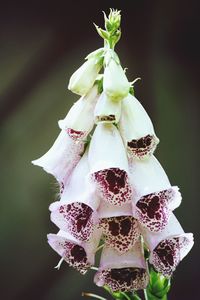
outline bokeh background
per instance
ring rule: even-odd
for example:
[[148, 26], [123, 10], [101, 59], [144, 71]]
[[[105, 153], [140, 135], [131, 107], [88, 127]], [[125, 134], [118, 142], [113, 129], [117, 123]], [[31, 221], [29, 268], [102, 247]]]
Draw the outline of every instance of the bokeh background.
[[65, 265], [58, 272], [54, 268], [60, 257], [46, 244], [46, 233], [57, 231], [56, 227], [50, 223], [48, 205], [55, 200], [55, 182], [52, 177], [38, 168], [31, 165], [31, 161], [46, 152], [53, 142], [59, 131], [56, 120], [63, 118], [70, 107], [77, 97], [67, 90], [67, 82], [70, 76], [82, 63], [85, 56], [102, 45], [102, 40], [96, 33], [92, 22], [103, 26], [102, 10], [108, 12], [110, 7], [122, 9], [122, 37], [116, 50], [119, 54], [123, 66], [128, 67], [127, 74], [130, 81], [139, 76], [143, 79], [135, 85], [135, 93], [143, 104], [153, 120], [160, 143], [156, 153], [173, 184], [180, 186], [183, 197], [182, 205], [175, 212], [186, 232], [194, 232], [196, 243], [191, 253], [180, 265], [174, 275], [169, 300], [199, 299], [199, 224], [199, 166], [199, 55], [200, 51], [199, 40], [200, 33], [199, 18], [199, 1], [169, 1], [129, 0], [117, 1], [38, 1], [2, 1], [0, 12], [0, 153], [1, 198], [0, 207], [0, 299], [5, 300], [73, 300], [82, 299], [81, 291], [90, 291], [105, 295], [101, 289], [94, 286], [92, 270], [87, 276], [82, 276]]

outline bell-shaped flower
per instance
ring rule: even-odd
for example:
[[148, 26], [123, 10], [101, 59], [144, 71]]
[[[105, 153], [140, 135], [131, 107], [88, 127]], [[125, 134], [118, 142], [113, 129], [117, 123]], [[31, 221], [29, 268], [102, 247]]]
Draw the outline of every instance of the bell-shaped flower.
[[98, 89], [97, 85], [94, 85], [90, 91], [84, 96], [83, 96], [72, 106], [67, 115], [64, 119], [59, 121], [58, 123], [60, 128], [65, 130], [72, 139], [77, 140], [83, 139], [87, 137], [87, 136], [93, 128], [94, 124], [94, 110], [98, 97]]
[[95, 123], [100, 123], [98, 122], [107, 123], [118, 123], [120, 118], [121, 112], [121, 102], [117, 102], [113, 101], [107, 96], [105, 92], [102, 92], [102, 93], [96, 105], [94, 113], [95, 121]]
[[152, 233], [147, 229], [141, 228], [144, 241], [148, 248], [149, 248], [150, 252], [149, 262], [153, 265], [156, 270], [161, 273], [166, 277], [170, 277], [175, 270], [180, 261], [188, 254], [192, 247], [194, 243], [193, 238], [193, 233], [184, 233], [183, 229], [174, 214], [171, 215], [169, 222], [165, 229], [160, 233]]
[[143, 158], [153, 153], [159, 141], [155, 134], [153, 125], [150, 118], [145, 110], [139, 101], [133, 96], [130, 93], [122, 102], [122, 107], [121, 116], [119, 124], [119, 129], [130, 156], [131, 157]]
[[90, 143], [88, 157], [91, 176], [90, 174], [91, 180], [95, 185], [99, 194], [103, 200], [108, 202], [111, 204], [120, 206], [131, 201], [132, 195], [132, 188], [129, 181], [128, 174], [128, 163], [126, 154], [124, 146], [121, 138], [119, 133], [117, 129], [114, 125], [110, 124], [105, 124], [99, 123], [96, 128]]
[[113, 292], [118, 291], [129, 291], [143, 289], [147, 286], [149, 278], [145, 260], [144, 258], [140, 241], [138, 241], [131, 250], [123, 254], [118, 253], [114, 248], [104, 247], [101, 255], [100, 266], [98, 271], [95, 275], [94, 282], [99, 286], [108, 286]]
[[105, 66], [103, 82], [103, 89], [108, 97], [112, 100], [115, 101], [120, 101], [125, 97], [128, 95], [130, 88], [130, 83], [129, 83], [124, 71], [121, 66], [120, 63], [119, 59], [117, 55], [113, 50], [108, 50], [105, 56], [105, 61], [104, 59]]
[[72, 171], [80, 159], [84, 149], [85, 141], [75, 141], [69, 136], [65, 130], [61, 130], [61, 131], [53, 145], [48, 152], [43, 155], [43, 156], [36, 160], [32, 161], [33, 164], [41, 167], [48, 173], [52, 174], [56, 178], [58, 182], [62, 185], [67, 181]]
[[98, 214], [100, 219], [99, 226], [102, 230], [103, 235], [104, 237], [104, 241], [106, 245], [113, 248], [119, 252], [119, 253], [123, 253], [131, 249], [138, 240], [140, 236], [140, 229], [137, 221], [132, 215], [132, 210], [130, 202], [122, 206], [123, 207], [114, 206], [103, 201], [102, 201], [98, 209]]
[[97, 249], [100, 240], [101, 232], [97, 229], [91, 238], [89, 242], [81, 242], [77, 240], [68, 233], [64, 231], [60, 230], [57, 234], [47, 234], [49, 244], [62, 258], [64, 260], [69, 264], [69, 266], [73, 267], [78, 270], [81, 274], [85, 274], [89, 268], [94, 265], [95, 257], [95, 253]]
[[141, 224], [150, 230], [156, 232], [162, 231], [164, 229], [168, 222], [172, 211], [180, 205], [181, 201], [181, 195], [177, 187], [171, 185], [167, 176], [164, 170], [158, 161], [153, 155], [146, 160], [132, 160], [130, 164], [130, 176], [132, 185], [135, 192], [133, 199], [133, 214], [138, 220]]
[[103, 57], [102, 57], [104, 50], [105, 49], [101, 48], [93, 52], [86, 57], [87, 61], [80, 67], [75, 71], [71, 77], [68, 85], [68, 89], [72, 91], [74, 93], [82, 96], [88, 93], [88, 92], [92, 87], [93, 86], [98, 74], [102, 67], [103, 63]]
[[99, 205], [99, 200], [96, 195], [94, 188], [90, 183], [88, 177], [89, 172], [87, 150], [84, 155], [79, 162], [73, 172], [69, 182], [64, 189], [60, 201], [55, 202], [50, 205], [51, 217], [51, 221], [57, 225], [61, 229], [69, 232], [72, 236], [81, 241], [88, 241], [92, 234], [98, 221], [96, 210]]

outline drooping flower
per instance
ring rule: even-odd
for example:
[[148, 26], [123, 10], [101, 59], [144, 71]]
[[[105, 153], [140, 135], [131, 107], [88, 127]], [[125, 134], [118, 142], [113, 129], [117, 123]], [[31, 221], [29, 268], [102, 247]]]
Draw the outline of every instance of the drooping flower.
[[139, 101], [135, 97], [129, 94], [126, 98], [122, 100], [122, 107], [121, 116], [119, 124], [119, 129], [130, 156], [138, 158], [144, 158], [152, 154], [156, 148], [157, 144], [159, 143], [159, 139], [155, 136], [154, 128], [150, 118], [145, 110]]
[[113, 291], [129, 291], [143, 289], [147, 287], [148, 281], [148, 272], [146, 267], [146, 263], [144, 258], [140, 241], [138, 241], [132, 249], [123, 254], [119, 254], [116, 250], [107, 246], [103, 249], [101, 256], [100, 265], [99, 269], [95, 276], [94, 281], [98, 286], [102, 286], [106, 285]]
[[104, 48], [101, 48], [91, 53], [86, 57], [87, 61], [77, 70], [75, 71], [71, 77], [68, 85], [68, 89], [72, 91], [74, 93], [82, 96], [87, 94], [92, 87], [93, 86], [98, 74], [102, 67], [103, 61], [103, 60], [102, 56], [104, 52]]
[[100, 231], [96, 230], [89, 242], [81, 242], [73, 237], [67, 232], [61, 230], [56, 234], [48, 234], [48, 242], [51, 247], [72, 267], [78, 270], [81, 274], [85, 274], [89, 268], [94, 265], [95, 259], [95, 253], [100, 240]]
[[97, 123], [101, 122], [104, 123], [118, 123], [120, 118], [121, 112], [121, 102], [116, 102], [112, 100], [107, 96], [105, 92], [103, 92], [100, 97], [96, 105], [94, 113], [95, 121]]
[[120, 101], [128, 95], [130, 87], [130, 83], [129, 83], [124, 71], [121, 66], [117, 54], [112, 50], [110, 49], [106, 52], [104, 61], [105, 65], [104, 75], [103, 82], [103, 89], [108, 97], [112, 100], [117, 102]]
[[133, 188], [135, 193], [133, 199], [133, 215], [137, 218], [140, 223], [151, 231], [156, 232], [162, 231], [168, 223], [171, 214], [173, 210], [179, 206], [181, 202], [181, 195], [177, 187], [171, 185], [167, 176], [164, 170], [158, 161], [154, 156], [152, 156], [145, 160], [132, 160], [129, 165], [130, 169], [130, 177]]
[[98, 217], [96, 211], [99, 205], [99, 200], [97, 196], [93, 187], [89, 184], [88, 175], [89, 171], [87, 150], [84, 155], [79, 162], [75, 168], [73, 172], [69, 182], [65, 187], [61, 195], [61, 200], [53, 203], [50, 205], [51, 217], [51, 221], [57, 225], [61, 229], [65, 231], [70, 233], [72, 236], [81, 241], [88, 241], [90, 238], [98, 222]]
[[52, 174], [56, 178], [58, 182], [62, 185], [64, 181], [68, 180], [69, 177], [72, 171], [80, 159], [83, 152], [84, 152], [84, 148], [85, 142], [81, 140], [75, 141], [69, 136], [65, 130], [61, 130], [61, 131], [53, 145], [43, 156], [36, 160], [32, 161], [33, 164], [41, 167], [48, 173]]
[[94, 124], [94, 110], [96, 103], [98, 99], [98, 89], [97, 85], [94, 85], [91, 89], [86, 95], [81, 97], [71, 108], [68, 113], [65, 119], [59, 121], [59, 126], [60, 128], [65, 130], [70, 137], [75, 140], [78, 140], [86, 138], [93, 128]]
[[132, 189], [129, 181], [128, 172], [128, 163], [126, 154], [124, 146], [121, 138], [119, 133], [117, 129], [114, 125], [110, 124], [104, 124], [100, 123], [97, 126], [93, 135], [89, 148], [88, 158], [91, 176], [91, 180], [95, 185], [99, 194], [103, 200], [108, 202], [111, 204], [120, 206], [131, 201], [132, 193]]
[[170, 277], [175, 270], [180, 261], [186, 256], [191, 249], [194, 243], [193, 240], [193, 233], [184, 233], [183, 229], [173, 213], [170, 218], [169, 222], [165, 229], [160, 233], [153, 233], [144, 228], [141, 229], [142, 233], [145, 243], [150, 250], [150, 254], [149, 261], [154, 267], [157, 271], [161, 273], [165, 276]]

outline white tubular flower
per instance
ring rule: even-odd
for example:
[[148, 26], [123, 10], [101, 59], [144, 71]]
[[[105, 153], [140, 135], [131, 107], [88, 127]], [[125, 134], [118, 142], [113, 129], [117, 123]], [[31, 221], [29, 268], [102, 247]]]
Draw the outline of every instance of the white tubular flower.
[[132, 217], [132, 211], [130, 202], [120, 207], [111, 205], [107, 203], [102, 201], [98, 209], [98, 214], [100, 219], [99, 226], [102, 230], [104, 237], [105, 244], [115, 249], [120, 253], [124, 253], [131, 249], [136, 242], [139, 238], [140, 234], [140, 230], [136, 219]]
[[75, 140], [80, 139], [85, 139], [92, 129], [94, 125], [94, 110], [98, 97], [98, 89], [97, 85], [94, 85], [92, 89], [86, 95], [81, 97], [71, 108], [66, 117], [58, 122], [60, 128], [66, 130], [66, 131], [71, 138]]
[[72, 91], [74, 93], [82, 96], [88, 93], [88, 92], [92, 87], [93, 86], [98, 74], [102, 67], [103, 60], [102, 56], [105, 49], [101, 48], [93, 52], [86, 57], [87, 61], [77, 70], [75, 71], [71, 77], [68, 85], [68, 89]]
[[89, 242], [81, 242], [72, 237], [69, 233], [60, 230], [57, 234], [47, 234], [49, 244], [70, 266], [78, 270], [81, 274], [85, 274], [90, 267], [94, 265], [95, 255], [100, 239], [101, 232], [98, 230], [95, 231]]
[[94, 113], [95, 121], [95, 123], [100, 123], [98, 122], [107, 123], [118, 123], [120, 118], [121, 112], [121, 102], [115, 102], [110, 99], [105, 93], [103, 91], [96, 105]]
[[69, 182], [64, 189], [60, 201], [55, 202], [50, 205], [51, 217], [51, 221], [57, 225], [61, 229], [69, 232], [72, 236], [81, 241], [88, 241], [92, 234], [98, 221], [96, 210], [99, 205], [99, 200], [96, 195], [93, 186], [90, 185], [88, 181], [88, 176], [87, 176], [89, 172], [87, 150], [84, 155], [79, 162], [73, 172]]
[[158, 161], [153, 155], [147, 160], [133, 160], [130, 164], [130, 175], [131, 181], [135, 194], [133, 198], [133, 214], [138, 220], [141, 224], [150, 230], [156, 232], [162, 231], [164, 229], [168, 222], [172, 211], [180, 205], [182, 198], [177, 186], [171, 186], [168, 178], [164, 170]]
[[131, 201], [132, 194], [132, 190], [131, 186], [129, 182], [128, 173], [128, 163], [126, 154], [122, 140], [119, 133], [117, 129], [114, 125], [110, 124], [103, 124], [101, 123], [97, 125], [90, 144], [88, 156], [90, 170], [91, 176], [90, 176], [92, 181], [95, 185], [99, 194], [103, 199], [111, 204], [120, 206]]
[[131, 250], [123, 254], [120, 254], [115, 250], [111, 248], [107, 247], [104, 248], [101, 255], [100, 266], [98, 271], [95, 276], [94, 281], [100, 287], [105, 285], [109, 287], [113, 292], [118, 291], [129, 291], [142, 289], [146, 288], [149, 279], [148, 272], [146, 268], [146, 263], [143, 254], [140, 241], [138, 241]]
[[130, 94], [122, 101], [122, 105], [121, 118], [119, 124], [119, 129], [129, 154], [131, 157], [144, 158], [149, 155], [153, 153], [159, 141], [155, 134], [152, 122], [147, 113], [139, 101], [133, 96]]
[[193, 246], [194, 242], [192, 233], [184, 233], [183, 229], [173, 213], [170, 219], [168, 224], [164, 230], [160, 233], [153, 233], [142, 227], [142, 234], [144, 238], [145, 243], [150, 250], [150, 254], [149, 261], [154, 267], [157, 271], [161, 273], [165, 276], [170, 277], [175, 270], [180, 261], [187, 255]]
[[103, 82], [103, 89], [108, 97], [112, 100], [117, 102], [122, 100], [122, 99], [128, 95], [130, 87], [130, 83], [129, 83], [124, 71], [121, 66], [117, 54], [112, 50], [108, 50], [105, 56], [105, 68]]
[[82, 154], [84, 150], [84, 141], [75, 141], [69, 137], [69, 135], [63, 129], [58, 136], [52, 147], [49, 150], [49, 151], [40, 158], [36, 160], [32, 161], [33, 164], [41, 167], [48, 173], [52, 174], [57, 180], [61, 184], [68, 179], [72, 171], [80, 159]]

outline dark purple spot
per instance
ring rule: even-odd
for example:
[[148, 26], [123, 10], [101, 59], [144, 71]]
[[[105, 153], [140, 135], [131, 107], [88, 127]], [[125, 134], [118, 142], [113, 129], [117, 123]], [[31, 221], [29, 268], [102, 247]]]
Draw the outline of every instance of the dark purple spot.
[[109, 230], [112, 234], [113, 236], [117, 236], [119, 233], [119, 223], [118, 223], [113, 220], [114, 221], [110, 221], [109, 224]]
[[123, 236], [128, 236], [129, 233], [131, 229], [131, 220], [129, 218], [125, 218], [127, 219], [122, 220], [120, 224], [121, 225], [120, 232]]
[[75, 258], [73, 259], [77, 262], [85, 261], [87, 260], [86, 253], [83, 247], [79, 246], [80, 245], [75, 245], [71, 250], [71, 255]]

